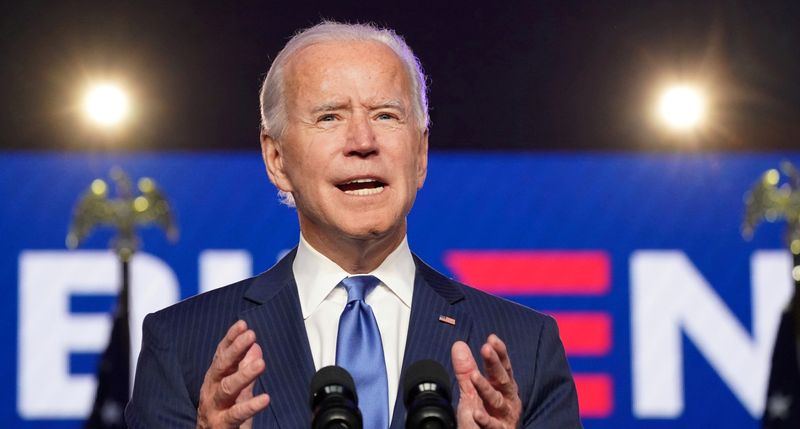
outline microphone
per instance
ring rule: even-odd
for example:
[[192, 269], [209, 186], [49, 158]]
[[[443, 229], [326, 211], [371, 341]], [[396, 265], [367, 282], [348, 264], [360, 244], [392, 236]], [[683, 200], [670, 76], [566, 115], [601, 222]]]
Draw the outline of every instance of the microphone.
[[414, 363], [407, 368], [404, 380], [404, 402], [407, 411], [405, 429], [456, 429], [456, 424], [453, 409], [451, 403], [451, 385], [447, 374], [443, 366], [434, 360], [423, 360]]
[[362, 417], [358, 407], [358, 400], [354, 382], [351, 376], [345, 369], [335, 366], [328, 366], [319, 370], [312, 379], [310, 385], [310, 404], [312, 412], [312, 429], [362, 429]]

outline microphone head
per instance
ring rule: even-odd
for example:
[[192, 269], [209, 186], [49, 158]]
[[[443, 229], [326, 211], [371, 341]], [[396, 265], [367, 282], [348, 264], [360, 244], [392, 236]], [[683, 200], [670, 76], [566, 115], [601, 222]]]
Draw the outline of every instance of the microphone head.
[[332, 393], [338, 393], [351, 400], [357, 405], [358, 401], [355, 384], [350, 374], [343, 368], [336, 366], [328, 366], [319, 370], [313, 377], [311, 381], [309, 390], [310, 394], [309, 402], [312, 408], [315, 408], [322, 399]]
[[451, 402], [450, 381], [446, 371], [442, 365], [433, 360], [424, 360], [416, 362], [408, 367], [404, 379], [404, 402], [406, 406], [406, 429], [456, 429], [456, 421]]
[[434, 360], [426, 359], [414, 363], [407, 368], [403, 386], [404, 390], [404, 402], [407, 406], [418, 394], [426, 392], [435, 392], [442, 396], [448, 403], [451, 399], [451, 387], [449, 378], [445, 369], [441, 364]]

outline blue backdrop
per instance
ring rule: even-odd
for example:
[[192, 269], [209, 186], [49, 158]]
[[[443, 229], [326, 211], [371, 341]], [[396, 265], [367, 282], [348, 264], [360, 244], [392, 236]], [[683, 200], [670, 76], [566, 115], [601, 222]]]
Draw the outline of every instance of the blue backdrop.
[[[473, 255], [489, 249], [497, 259], [527, 251], [534, 261], [542, 251], [574, 256], [588, 250], [609, 264], [607, 290], [565, 293], [518, 290], [508, 297], [529, 306], [558, 314], [600, 315], [610, 329], [605, 346], [581, 352], [579, 345], [568, 349], [574, 373], [598, 376], [605, 381], [598, 390], [586, 384], [582, 392], [586, 428], [648, 427], [679, 428], [712, 426], [754, 428], [763, 403], [748, 398], [763, 397], [764, 341], [773, 339], [760, 333], [755, 314], [768, 325], [763, 332], [775, 330], [778, 310], [755, 299], [756, 283], [774, 279], [777, 299], [785, 299], [789, 273], [775, 270], [785, 260], [781, 242], [782, 225], [763, 225], [749, 243], [740, 236], [744, 194], [765, 170], [777, 167], [784, 158], [800, 161], [799, 154], [607, 155], [596, 154], [436, 153], [431, 155], [428, 178], [409, 217], [409, 241], [413, 250], [434, 267], [456, 277], [464, 275], [447, 262], [447, 254]], [[164, 262], [176, 277], [180, 299], [198, 293], [202, 279], [200, 256], [209, 249], [240, 250], [251, 257], [254, 273], [266, 269], [298, 240], [295, 211], [278, 203], [275, 190], [268, 181], [258, 153], [236, 154], [159, 153], [126, 155], [33, 153], [3, 153], [0, 158], [0, 193], [4, 210], [0, 211], [0, 277], [5, 296], [0, 302], [0, 334], [5, 345], [0, 358], [0, 426], [20, 428], [78, 428], [77, 407], [49, 413], [46, 405], [28, 407], [20, 391], [36, 391], [47, 397], [48, 382], [29, 387], [30, 379], [20, 375], [50, 364], [51, 356], [38, 355], [36, 345], [23, 347], [23, 327], [34, 318], [21, 289], [36, 287], [42, 301], [49, 300], [48, 285], [23, 281], [23, 255], [66, 254], [64, 242], [74, 203], [96, 177], [107, 178], [110, 167], [119, 165], [133, 177], [151, 176], [165, 192], [173, 206], [181, 234], [177, 244], [168, 243], [161, 231], [153, 228], [142, 229], [143, 252]], [[714, 318], [716, 314], [676, 301], [681, 311], [652, 316], [680, 332], [680, 347], [660, 356], [666, 368], [679, 362], [678, 380], [661, 380], [645, 368], [662, 365], [661, 361], [636, 366], [658, 351], [634, 335], [635, 309], [650, 309], [642, 296], [658, 296], [646, 278], [661, 272], [657, 267], [679, 267], [687, 282], [675, 285], [675, 291], [699, 290], [733, 316], [733, 320]], [[751, 342], [755, 374], [726, 374], [719, 353], [734, 361], [745, 350], [740, 342], [716, 343], [707, 339], [703, 326], [738, 328]], [[85, 291], [71, 298], [66, 313], [84, 314], [108, 312], [112, 302], [101, 294], [93, 302]], [[68, 375], [93, 374], [94, 353], [65, 351]], [[112, 232], [100, 229], [75, 253], [107, 248]], [[673, 404], [659, 410], [660, 393], [678, 386], [682, 399], [663, 395], [663, 402]], [[753, 273], [756, 255], [765, 255], [760, 281]], [[670, 265], [670, 256], [682, 255], [687, 263]], [[561, 333], [580, 336], [579, 329], [564, 329]], [[671, 277], [661, 277], [652, 280], [663, 286]], [[54, 316], [53, 325], [64, 321]]]

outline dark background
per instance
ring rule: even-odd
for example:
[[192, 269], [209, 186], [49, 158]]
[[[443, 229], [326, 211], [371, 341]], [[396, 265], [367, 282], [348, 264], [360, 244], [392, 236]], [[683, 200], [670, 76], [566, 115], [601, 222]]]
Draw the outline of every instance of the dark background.
[[[800, 148], [800, 1], [633, 1], [582, 2], [542, 1], [490, 2], [256, 2], [116, 2], [112, 1], [6, 2], [0, 7], [1, 103], [0, 112], [0, 150], [258, 150], [258, 87], [272, 59], [292, 33], [326, 18], [347, 21], [369, 21], [396, 29], [415, 50], [430, 78], [432, 149], [572, 151], [747, 151], [786, 150]], [[706, 126], [692, 134], [667, 134], [651, 117], [654, 98], [662, 84], [685, 80], [698, 81], [710, 95], [710, 111]], [[122, 131], [100, 133], [86, 126], [77, 108], [88, 81], [105, 78], [120, 80], [131, 90], [136, 114]]]

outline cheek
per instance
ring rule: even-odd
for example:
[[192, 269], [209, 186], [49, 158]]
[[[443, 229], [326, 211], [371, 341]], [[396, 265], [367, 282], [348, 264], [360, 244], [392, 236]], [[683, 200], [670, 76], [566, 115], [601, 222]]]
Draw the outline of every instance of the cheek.
[[294, 186], [302, 189], [306, 192], [313, 192], [314, 188], [318, 188], [324, 180], [328, 164], [328, 154], [322, 154], [317, 150], [313, 149], [325, 147], [324, 142], [315, 140], [304, 143], [301, 147], [294, 147], [292, 151], [287, 151], [285, 162], [287, 166], [286, 170], [288, 175]]

